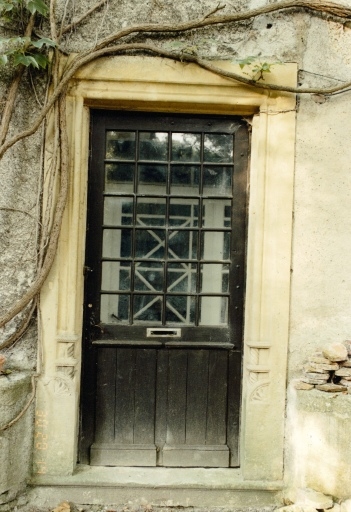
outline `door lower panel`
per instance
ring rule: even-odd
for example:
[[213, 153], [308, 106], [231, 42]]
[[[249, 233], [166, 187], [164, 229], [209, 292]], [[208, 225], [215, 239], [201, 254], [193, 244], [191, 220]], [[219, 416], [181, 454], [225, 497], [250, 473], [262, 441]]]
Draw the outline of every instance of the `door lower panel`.
[[[124, 466], [217, 467], [235, 466], [237, 461], [238, 423], [229, 425], [227, 421], [238, 413], [239, 381], [231, 379], [232, 372], [239, 374], [240, 355], [234, 351], [220, 350], [126, 348], [98, 347], [98, 367], [95, 440], [90, 450], [90, 465]], [[232, 389], [228, 390], [228, 382], [232, 382]]]

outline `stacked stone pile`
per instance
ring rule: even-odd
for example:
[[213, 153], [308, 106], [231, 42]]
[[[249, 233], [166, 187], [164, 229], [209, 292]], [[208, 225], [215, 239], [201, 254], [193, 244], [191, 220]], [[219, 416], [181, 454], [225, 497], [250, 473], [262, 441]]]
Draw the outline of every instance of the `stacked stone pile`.
[[349, 392], [351, 395], [351, 341], [346, 341], [343, 343], [332, 343], [325, 347], [322, 352], [318, 352], [309, 357], [308, 361], [304, 368], [304, 375], [300, 381], [296, 382], [295, 388], [307, 390], [315, 388], [322, 391], [331, 392]]
[[351, 499], [348, 499], [339, 503], [333, 502], [332, 496], [327, 496], [320, 492], [306, 488], [304, 489], [295, 489], [287, 490], [283, 499], [286, 505], [286, 506], [280, 508], [275, 512], [347, 512], [351, 512]]

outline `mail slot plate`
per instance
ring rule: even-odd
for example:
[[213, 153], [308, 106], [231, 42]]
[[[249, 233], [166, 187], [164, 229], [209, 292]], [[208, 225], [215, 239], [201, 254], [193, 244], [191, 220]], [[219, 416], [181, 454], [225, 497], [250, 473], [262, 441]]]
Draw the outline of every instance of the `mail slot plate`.
[[158, 337], [177, 338], [181, 337], [181, 329], [179, 328], [147, 328], [146, 330], [148, 338], [153, 337]]

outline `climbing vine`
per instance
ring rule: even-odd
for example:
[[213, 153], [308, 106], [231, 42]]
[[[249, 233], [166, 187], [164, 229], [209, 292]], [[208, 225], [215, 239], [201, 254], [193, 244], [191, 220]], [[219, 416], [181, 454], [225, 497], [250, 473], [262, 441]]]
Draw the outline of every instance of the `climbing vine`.
[[[0, 159], [18, 142], [34, 134], [43, 125], [49, 113], [54, 113], [57, 138], [54, 144], [57, 150], [51, 172], [59, 176], [59, 186], [50, 223], [41, 227], [39, 243], [41, 250], [34, 280], [22, 297], [0, 314], [0, 328], [4, 327], [19, 314], [25, 312], [15, 332], [0, 345], [0, 349], [8, 348], [23, 335], [35, 310], [37, 297], [54, 261], [68, 192], [68, 149], [64, 107], [66, 88], [77, 71], [88, 63], [103, 56], [133, 53], [154, 55], [186, 63], [190, 62], [215, 74], [256, 88], [300, 94], [315, 94], [332, 95], [351, 88], [351, 80], [328, 87], [290, 87], [270, 84], [266, 78], [275, 62], [260, 61], [251, 56], [238, 62], [244, 73], [236, 73], [224, 70], [198, 55], [198, 46], [178, 43], [176, 38], [181, 34], [212, 26], [221, 27], [253, 19], [263, 15], [281, 11], [294, 12], [303, 10], [315, 15], [332, 18], [343, 25], [351, 19], [351, 8], [331, 2], [315, 0], [291, 0], [271, 3], [262, 7], [232, 14], [223, 14], [224, 5], [219, 5], [201, 18], [179, 23], [149, 23], [123, 28], [98, 40], [89, 48], [73, 56], [62, 73], [59, 69], [59, 60], [64, 51], [62, 44], [63, 36], [73, 30], [106, 4], [108, 0], [101, 0], [79, 18], [64, 26], [57, 20], [55, 0], [50, 0], [48, 5], [42, 0], [0, 0], [0, 22], [5, 29], [14, 30], [15, 34], [10, 37], [0, 39], [0, 65], [14, 68], [12, 81], [8, 88], [2, 111], [0, 130]], [[47, 94], [39, 113], [26, 129], [13, 134], [9, 129], [17, 98], [19, 86], [28, 67], [39, 69], [46, 73], [50, 94]], [[164, 45], [157, 36], [171, 34], [176, 42]], [[132, 42], [131, 37], [146, 35], [148, 42]]]

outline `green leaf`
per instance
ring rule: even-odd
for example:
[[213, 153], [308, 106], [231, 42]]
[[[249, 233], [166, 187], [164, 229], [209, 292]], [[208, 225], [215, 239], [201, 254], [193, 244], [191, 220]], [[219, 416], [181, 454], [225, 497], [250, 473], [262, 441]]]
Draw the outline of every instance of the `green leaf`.
[[40, 39], [32, 42], [32, 46], [36, 47], [37, 48], [41, 48], [44, 46], [51, 47], [55, 47], [56, 45], [56, 43], [50, 39], [48, 38], [42, 38]]
[[31, 66], [31, 65], [38, 69], [39, 65], [34, 57], [29, 55], [18, 54], [14, 56], [14, 65], [17, 66], [22, 64], [23, 65], [27, 67]]
[[6, 65], [8, 61], [8, 59], [7, 55], [3, 54], [1, 55], [0, 56], [0, 65]]
[[49, 61], [48, 60], [46, 56], [41, 54], [34, 54], [33, 57], [36, 61], [40, 68], [44, 69], [46, 68]]
[[28, 0], [27, 3], [27, 9], [33, 14], [36, 12], [38, 12], [44, 16], [46, 15], [48, 11], [48, 7], [47, 6], [43, 1], [44, 0]]

